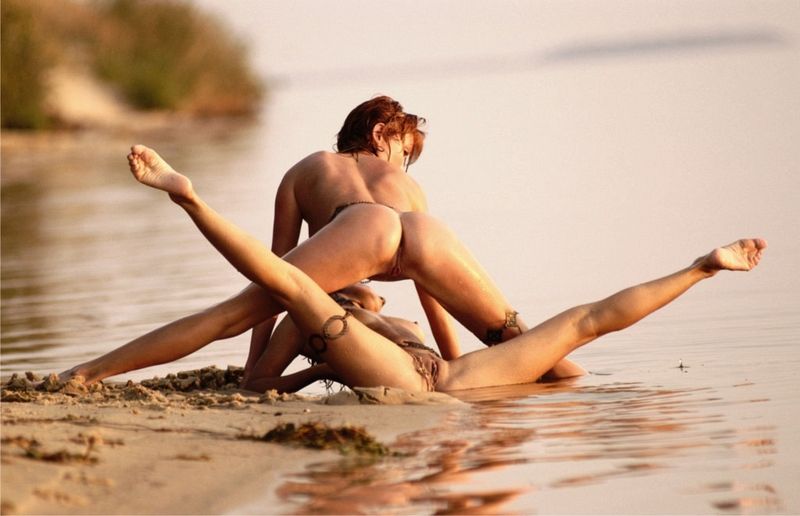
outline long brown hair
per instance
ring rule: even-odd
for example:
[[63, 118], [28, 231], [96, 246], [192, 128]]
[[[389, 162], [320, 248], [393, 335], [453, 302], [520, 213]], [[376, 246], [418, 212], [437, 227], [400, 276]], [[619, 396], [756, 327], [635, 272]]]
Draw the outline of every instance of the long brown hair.
[[425, 134], [419, 127], [425, 123], [425, 119], [409, 113], [405, 113], [401, 104], [388, 96], [379, 96], [360, 104], [351, 111], [346, 118], [342, 127], [337, 136], [336, 150], [340, 153], [355, 153], [364, 151], [376, 155], [380, 152], [372, 140], [372, 129], [377, 123], [384, 123], [383, 136], [387, 141], [396, 136], [403, 138], [407, 134], [412, 134], [415, 142], [407, 159], [407, 164], [412, 164], [417, 160], [423, 149]]

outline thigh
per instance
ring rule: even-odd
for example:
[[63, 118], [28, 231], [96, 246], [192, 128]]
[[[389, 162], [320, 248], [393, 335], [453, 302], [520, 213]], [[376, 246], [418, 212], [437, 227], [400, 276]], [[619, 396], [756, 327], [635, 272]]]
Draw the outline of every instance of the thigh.
[[322, 354], [326, 362], [349, 387], [371, 387], [380, 386], [393, 387], [415, 392], [428, 390], [427, 384], [419, 373], [411, 356], [391, 341], [373, 331], [350, 316], [350, 324], [348, 334], [338, 339], [330, 340], [327, 344], [327, 350]]
[[298, 274], [296, 293], [287, 303], [286, 309], [305, 340], [340, 377], [347, 386], [390, 386], [415, 391], [425, 390], [424, 382], [417, 372], [412, 358], [390, 340], [375, 332], [350, 315], [334, 301], [307, 275]]
[[360, 280], [385, 272], [391, 268], [401, 242], [402, 230], [398, 214], [389, 208], [381, 205], [364, 204], [351, 206], [345, 210], [331, 222], [310, 238], [285, 255], [283, 259], [297, 267], [309, 276], [327, 292], [332, 292]]
[[440, 376], [438, 390], [457, 390], [502, 385], [529, 383], [537, 380], [577, 347], [591, 340], [591, 336], [579, 329], [579, 321], [585, 313], [585, 307], [575, 307], [544, 322], [519, 336], [492, 347], [471, 352], [449, 362], [446, 374]]
[[[462, 324], [481, 340], [486, 339], [488, 329], [503, 328], [507, 314], [514, 310], [485, 270], [469, 251], [445, 225], [429, 215], [421, 213], [404, 213], [401, 217], [403, 233], [403, 246], [400, 265], [404, 273], [422, 287]], [[524, 329], [521, 319], [517, 323]]]

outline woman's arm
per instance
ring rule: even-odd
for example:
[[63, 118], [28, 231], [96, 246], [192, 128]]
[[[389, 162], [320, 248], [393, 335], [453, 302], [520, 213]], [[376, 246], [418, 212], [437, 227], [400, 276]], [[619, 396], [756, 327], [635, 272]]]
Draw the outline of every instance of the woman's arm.
[[249, 351], [247, 360], [245, 366], [243, 379], [243, 383], [246, 383], [252, 374], [257, 363], [265, 351], [267, 346], [275, 324], [277, 320], [277, 316], [273, 316], [253, 328], [251, 334]]
[[324, 380], [331, 380], [341, 382], [338, 376], [328, 365], [323, 363], [312, 366], [295, 373], [283, 376], [273, 377], [253, 377], [243, 388], [262, 393], [274, 389], [280, 392], [295, 392], [317, 381]]
[[446, 360], [451, 360], [456, 358], [461, 355], [460, 346], [459, 342], [452, 319], [447, 311], [429, 294], [421, 287], [415, 283], [415, 286], [422, 306], [428, 320], [433, 336], [442, 356]]
[[[271, 251], [278, 256], [283, 256], [297, 245], [302, 224], [302, 216], [294, 192], [294, 176], [290, 170], [283, 178], [276, 194], [274, 210], [273, 235]], [[244, 373], [244, 383], [248, 381], [257, 363], [264, 353], [278, 317], [271, 317], [254, 328], [251, 334], [249, 351]]]
[[287, 315], [277, 326], [271, 336], [268, 335], [264, 351], [253, 365], [250, 376], [243, 381], [244, 386], [253, 378], [266, 377], [279, 377], [293, 360], [302, 353], [305, 342], [299, 330], [291, 318]]
[[272, 244], [271, 249], [274, 254], [281, 257], [297, 246], [303, 221], [302, 214], [295, 195], [294, 173], [291, 169], [283, 178], [276, 194], [274, 210]]

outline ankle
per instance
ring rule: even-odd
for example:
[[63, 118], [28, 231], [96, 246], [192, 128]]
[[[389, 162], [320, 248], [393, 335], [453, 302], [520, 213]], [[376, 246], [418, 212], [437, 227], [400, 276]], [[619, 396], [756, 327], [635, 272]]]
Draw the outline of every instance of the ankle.
[[190, 210], [196, 208], [199, 204], [197, 196], [193, 190], [189, 190], [186, 194], [176, 194], [170, 193], [169, 195], [170, 199], [181, 207], [185, 209]]
[[487, 329], [486, 335], [482, 342], [488, 346], [492, 346], [506, 341], [523, 333], [527, 328], [521, 320], [518, 320], [518, 312], [511, 310], [507, 310], [505, 316], [505, 320], [503, 324], [492, 328]]
[[705, 255], [696, 259], [693, 263], [688, 269], [699, 275], [703, 279], [709, 278], [715, 276], [719, 269], [711, 266], [708, 259], [709, 255]]

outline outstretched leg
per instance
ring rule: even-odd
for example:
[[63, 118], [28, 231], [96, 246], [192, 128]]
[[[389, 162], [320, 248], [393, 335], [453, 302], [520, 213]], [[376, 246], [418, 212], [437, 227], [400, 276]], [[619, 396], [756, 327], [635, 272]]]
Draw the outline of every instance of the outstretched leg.
[[144, 184], [167, 192], [174, 201], [178, 203], [197, 200], [190, 179], [178, 173], [156, 153], [143, 145], [135, 145], [127, 157], [131, 172], [138, 181]]
[[[190, 180], [174, 170], [153, 150], [138, 144], [128, 156], [132, 173], [140, 183], [166, 192], [179, 205], [184, 209], [207, 239], [230, 263], [246, 277], [263, 288], [282, 306], [286, 305], [281, 293], [286, 286], [280, 283], [281, 278], [271, 278], [265, 281], [282, 260], [269, 251], [263, 244], [214, 211], [194, 192]], [[295, 266], [292, 270], [308, 268], [319, 275], [319, 267], [313, 263], [321, 261], [317, 252], [304, 252], [307, 247], [320, 247], [333, 250], [335, 260], [342, 252], [352, 254], [362, 253], [367, 257], [355, 256], [345, 263], [337, 263], [333, 269], [345, 277], [335, 279], [337, 289], [387, 269], [400, 243], [400, 224], [395, 213], [388, 208], [371, 206], [366, 217], [362, 214], [368, 209], [361, 207], [352, 207], [338, 219], [352, 225], [359, 225], [366, 237], [352, 235], [347, 244], [336, 242], [342, 235], [328, 236], [336, 231], [337, 224], [330, 224], [315, 234], [313, 244], [308, 240], [285, 255], [285, 260]], [[327, 291], [330, 286], [324, 277], [317, 280]], [[368, 223], [365, 218], [379, 219], [377, 225]], [[279, 306], [270, 316], [282, 311]], [[382, 252], [386, 247], [390, 249], [390, 253]], [[337, 285], [346, 280], [345, 285]]]
[[607, 333], [624, 329], [674, 300], [698, 282], [711, 277], [721, 270], [748, 271], [757, 265], [768, 243], [761, 239], [744, 239], [714, 250], [696, 261], [687, 268], [668, 276], [623, 290], [603, 300], [570, 309], [550, 319], [521, 335], [493, 348], [475, 351], [450, 362], [446, 376], [440, 376], [439, 390], [453, 390], [505, 384], [525, 383], [535, 381], [561, 359], [577, 348]]
[[[236, 336], [271, 316], [285, 311], [270, 294], [254, 283], [238, 294], [205, 310], [177, 320], [149, 332], [102, 356], [76, 366], [62, 373], [62, 377], [82, 376], [90, 383], [118, 374], [176, 360], [200, 349], [211, 342]], [[326, 291], [332, 292], [385, 269], [391, 264], [401, 237], [401, 227], [396, 213], [388, 208], [379, 206], [357, 206], [343, 212], [337, 219], [286, 255], [284, 259], [302, 270]], [[131, 171], [138, 180], [153, 187], [167, 190], [173, 200], [184, 207], [202, 230], [203, 218], [213, 212], [198, 199], [188, 178], [177, 173], [151, 149], [137, 144], [128, 156]], [[352, 227], [360, 228], [359, 232], [352, 232]]]
[[[405, 239], [402, 265], [408, 268], [390, 279], [410, 277], [423, 286], [427, 286], [444, 300], [459, 320], [480, 338], [485, 338], [487, 328], [496, 330], [501, 340], [509, 338], [525, 328], [521, 321], [518, 328], [504, 329], [505, 316], [511, 312], [507, 302], [457, 240], [439, 223], [424, 215], [404, 214], [402, 218], [389, 208], [375, 205], [352, 206], [311, 238], [288, 253], [284, 259], [302, 270], [329, 293], [358, 280], [390, 271], [395, 265], [401, 238]], [[214, 341], [235, 336], [283, 310], [269, 294], [254, 284], [235, 296], [204, 311], [172, 322], [102, 356], [66, 371], [63, 376], [82, 375], [90, 383], [113, 375], [178, 359], [193, 352]], [[131, 170], [136, 178], [143, 183], [166, 191], [175, 202], [182, 206], [214, 246], [221, 250], [227, 248], [227, 236], [238, 230], [229, 226], [217, 226], [221, 218], [197, 197], [188, 178], [177, 173], [151, 149], [137, 144], [128, 156]], [[248, 271], [244, 263], [253, 261], [254, 256], [246, 256], [249, 248], [225, 256], [251, 280], [255, 271]]]
[[[441, 302], [445, 308], [477, 336], [489, 344], [496, 344], [520, 333], [527, 328], [479, 263], [449, 229], [426, 213], [402, 213], [400, 220], [404, 242], [403, 247], [394, 266], [400, 269], [396, 273], [414, 280]], [[243, 263], [256, 263], [251, 256], [246, 256], [253, 245], [244, 246], [229, 254], [230, 242], [227, 236], [238, 231], [237, 238], [248, 236], [214, 212], [194, 192], [188, 178], [176, 172], [154, 151], [141, 145], [136, 145], [128, 157], [133, 174], [141, 183], [168, 192], [173, 200], [184, 208], [207, 239], [245, 276], [254, 281], [255, 271], [250, 271]], [[302, 256], [302, 247], [287, 254], [286, 259], [304, 270], [312, 265]], [[367, 248], [356, 248], [357, 252], [369, 256], [386, 253]], [[376, 264], [375, 271], [383, 270], [392, 265], [384, 262]], [[353, 207], [344, 215], [357, 214], [363, 208]], [[317, 238], [324, 238], [325, 233], [323, 229]], [[392, 247], [400, 247], [399, 238]], [[344, 265], [349, 269], [353, 265], [349, 262]], [[367, 208], [372, 213], [374, 206]], [[341, 245], [333, 242], [327, 245]]]
[[309, 336], [309, 344], [319, 353], [324, 353], [327, 364], [348, 384], [365, 386], [390, 385], [415, 390], [422, 388], [422, 381], [415, 369], [411, 357], [390, 341], [369, 329], [342, 309], [315, 281], [298, 268], [276, 256], [260, 242], [212, 210], [196, 195], [188, 179], [176, 172], [151, 150], [144, 147], [134, 148], [130, 156], [131, 169], [137, 179], [144, 184], [167, 192], [173, 200], [184, 208], [204, 235], [233, 266], [271, 295], [279, 305], [287, 310], [302, 334]]

